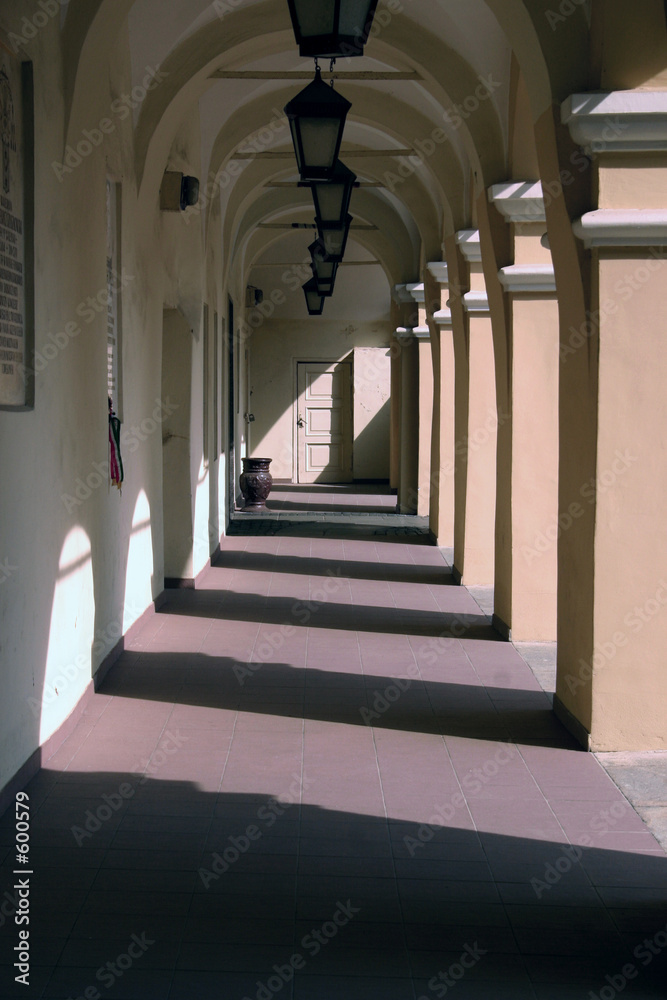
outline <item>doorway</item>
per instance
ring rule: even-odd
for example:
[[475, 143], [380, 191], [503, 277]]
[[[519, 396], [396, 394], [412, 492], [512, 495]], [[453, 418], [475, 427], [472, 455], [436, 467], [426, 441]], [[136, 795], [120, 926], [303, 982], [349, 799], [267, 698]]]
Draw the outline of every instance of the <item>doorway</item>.
[[325, 483], [350, 483], [352, 479], [353, 427], [352, 416], [352, 364], [348, 362], [323, 363], [319, 362], [297, 362], [297, 472], [296, 481], [300, 484]]

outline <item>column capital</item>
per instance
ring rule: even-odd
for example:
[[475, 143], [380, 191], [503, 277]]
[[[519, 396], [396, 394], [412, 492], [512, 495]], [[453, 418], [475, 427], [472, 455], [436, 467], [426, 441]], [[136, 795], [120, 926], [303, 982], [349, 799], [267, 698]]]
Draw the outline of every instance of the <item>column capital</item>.
[[479, 230], [468, 229], [457, 232], [456, 237], [456, 242], [461, 252], [468, 263], [481, 263], [482, 259], [480, 237]]
[[425, 291], [423, 283], [410, 283], [405, 286], [414, 301], [415, 302], [420, 305], [425, 305]]
[[573, 223], [573, 229], [576, 236], [583, 241], [586, 248], [603, 247], [651, 247], [667, 245], [667, 209], [638, 209], [622, 210], [601, 209], [587, 213]]
[[394, 335], [398, 341], [404, 344], [412, 340], [419, 341], [430, 339], [430, 331], [429, 327], [420, 325], [415, 327], [397, 327]]
[[535, 265], [514, 265], [501, 268], [498, 274], [499, 279], [505, 290], [511, 294], [556, 293], [556, 286], [554, 269], [552, 265]]
[[398, 304], [413, 304], [415, 300], [409, 290], [409, 285], [405, 284], [397, 284], [392, 289], [391, 295], [394, 302]]
[[492, 185], [488, 190], [488, 199], [510, 223], [546, 222], [545, 206], [541, 182], [518, 181]]
[[482, 291], [468, 291], [462, 298], [463, 305], [466, 312], [473, 315], [490, 315], [490, 307], [487, 293]]
[[427, 269], [436, 282], [442, 285], [448, 285], [449, 281], [448, 274], [448, 266], [446, 262], [442, 261], [443, 262], [431, 262], [427, 264]]
[[573, 140], [579, 145], [593, 153], [618, 152], [667, 151], [667, 91], [632, 91], [573, 94], [561, 104], [561, 122], [568, 126]]
[[451, 309], [449, 308], [444, 308], [433, 313], [432, 319], [435, 325], [440, 329], [447, 328], [451, 328], [453, 324]]

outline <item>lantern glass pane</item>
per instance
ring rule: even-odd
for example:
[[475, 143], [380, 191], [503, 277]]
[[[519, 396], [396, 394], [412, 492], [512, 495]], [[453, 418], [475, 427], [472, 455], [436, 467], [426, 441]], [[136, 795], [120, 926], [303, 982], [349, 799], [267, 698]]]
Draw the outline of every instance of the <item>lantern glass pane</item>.
[[356, 37], [365, 37], [367, 24], [369, 19], [369, 13], [372, 5], [371, 0], [341, 0], [339, 31], [340, 35], [350, 35]]
[[321, 235], [328, 255], [338, 258], [341, 254], [345, 239], [346, 233], [344, 229], [339, 228], [323, 230]]
[[306, 172], [308, 167], [323, 169], [332, 168], [337, 156], [341, 123], [339, 119], [333, 118], [309, 118], [305, 117], [300, 119], [301, 144]]
[[328, 184], [316, 184], [316, 213], [323, 223], [339, 222], [347, 213], [347, 205], [345, 204], [346, 186], [332, 182]]
[[309, 313], [317, 315], [323, 313], [324, 301], [324, 297], [319, 290], [314, 277], [304, 285], [303, 288]]
[[323, 262], [313, 261], [313, 270], [316, 278], [319, 283], [333, 280], [337, 266], [336, 262]]
[[301, 33], [304, 38], [309, 38], [324, 35], [333, 35], [335, 28], [335, 0], [327, 0], [315, 3], [311, 0], [295, 0], [294, 4]]

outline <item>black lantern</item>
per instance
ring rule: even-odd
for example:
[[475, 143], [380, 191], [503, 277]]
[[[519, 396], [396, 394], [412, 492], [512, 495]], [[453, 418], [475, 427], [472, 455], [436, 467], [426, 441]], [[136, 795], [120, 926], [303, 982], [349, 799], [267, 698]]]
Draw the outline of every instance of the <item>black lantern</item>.
[[329, 279], [319, 279], [315, 276], [316, 285], [319, 293], [322, 297], [327, 298], [332, 297], [333, 295], [335, 284], [335, 271], [334, 276]]
[[327, 253], [322, 241], [318, 239], [309, 246], [309, 251], [311, 255], [311, 267], [313, 274], [322, 294], [328, 296], [332, 294], [337, 270], [338, 266], [338, 262], [331, 259]]
[[331, 225], [324, 227], [320, 225], [320, 220], [316, 219], [318, 227], [318, 236], [323, 245], [328, 258], [332, 261], [337, 263], [341, 262], [343, 258], [352, 220], [352, 216], [348, 215], [343, 224]]
[[374, 18], [378, 0], [287, 0], [296, 39], [302, 57], [318, 57], [331, 58], [363, 55], [363, 50], [368, 38]]
[[322, 315], [324, 306], [324, 298], [319, 289], [315, 278], [311, 278], [303, 287], [309, 315]]
[[319, 271], [316, 263], [312, 260], [311, 267], [318, 290], [321, 295], [325, 297], [331, 297], [333, 294], [338, 263], [325, 264]]
[[357, 176], [338, 159], [330, 181], [314, 181], [311, 185], [318, 223], [324, 228], [333, 225], [337, 226], [343, 224], [348, 214], [351, 197]]
[[303, 181], [327, 180], [332, 176], [338, 159], [346, 117], [351, 107], [350, 102], [324, 83], [319, 68], [314, 81], [296, 96], [284, 109], [289, 121], [299, 172]]

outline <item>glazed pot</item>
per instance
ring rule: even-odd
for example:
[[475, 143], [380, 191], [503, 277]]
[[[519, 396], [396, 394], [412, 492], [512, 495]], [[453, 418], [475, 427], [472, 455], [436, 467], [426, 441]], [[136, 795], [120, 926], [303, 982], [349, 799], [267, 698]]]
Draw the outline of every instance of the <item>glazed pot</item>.
[[242, 458], [243, 470], [239, 482], [245, 504], [241, 511], [246, 512], [262, 512], [266, 510], [266, 501], [270, 493], [273, 482], [269, 467], [272, 460], [268, 458], [246, 458]]

